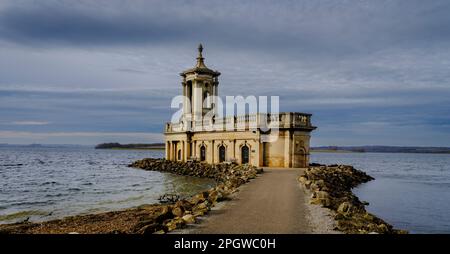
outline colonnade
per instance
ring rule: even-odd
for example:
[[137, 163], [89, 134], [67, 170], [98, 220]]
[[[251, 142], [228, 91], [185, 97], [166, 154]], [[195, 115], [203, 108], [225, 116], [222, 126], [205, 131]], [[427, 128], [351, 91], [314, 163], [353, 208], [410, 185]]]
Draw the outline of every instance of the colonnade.
[[[242, 147], [245, 146], [247, 147], [249, 163], [251, 163], [251, 145], [244, 140], [239, 141], [235, 140], [224, 141], [218, 140], [199, 141], [195, 140], [189, 142], [185, 140], [179, 140], [166, 141], [165, 146], [165, 157], [167, 160], [182, 161], [187, 161], [190, 159], [195, 159], [199, 161], [203, 158], [205, 162], [212, 163], [218, 163], [224, 161], [229, 161], [233, 160], [239, 163], [243, 161]], [[225, 154], [220, 155], [220, 147], [223, 146], [222, 151], [225, 151]], [[202, 145], [204, 148], [204, 156], [202, 156]]]

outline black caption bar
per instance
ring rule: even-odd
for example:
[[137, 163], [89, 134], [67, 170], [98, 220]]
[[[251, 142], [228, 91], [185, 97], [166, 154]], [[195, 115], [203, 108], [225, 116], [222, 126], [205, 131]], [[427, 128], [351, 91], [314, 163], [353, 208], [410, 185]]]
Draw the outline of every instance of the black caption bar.
[[0, 244], [4, 250], [11, 248], [16, 253], [24, 249], [30, 249], [33, 253], [41, 251], [61, 253], [69, 250], [74, 253], [82, 253], [94, 251], [101, 253], [108, 251], [123, 253], [155, 253], [159, 250], [171, 251], [169, 253], [209, 253], [225, 251], [229, 253], [255, 251], [259, 253], [304, 253], [317, 252], [334, 253], [338, 251], [364, 253], [369, 250], [384, 253], [396, 250], [401, 251], [412, 250], [419, 251], [423, 249], [430, 253], [431, 248], [445, 247], [450, 240], [450, 235], [325, 235], [239, 235], [181, 235], [169, 234], [167, 235], [0, 235]]

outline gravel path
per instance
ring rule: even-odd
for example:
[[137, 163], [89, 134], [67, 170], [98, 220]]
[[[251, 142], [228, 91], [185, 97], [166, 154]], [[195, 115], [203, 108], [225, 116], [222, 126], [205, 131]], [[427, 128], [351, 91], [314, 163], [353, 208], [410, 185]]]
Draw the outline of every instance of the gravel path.
[[242, 234], [251, 233], [314, 233], [312, 227], [309, 222], [308, 215], [309, 212], [305, 200], [307, 197], [297, 181], [298, 176], [302, 169], [265, 169], [264, 173], [254, 180], [240, 187], [240, 191], [234, 196], [232, 200], [227, 202], [213, 210], [200, 223], [182, 233], [238, 233]]

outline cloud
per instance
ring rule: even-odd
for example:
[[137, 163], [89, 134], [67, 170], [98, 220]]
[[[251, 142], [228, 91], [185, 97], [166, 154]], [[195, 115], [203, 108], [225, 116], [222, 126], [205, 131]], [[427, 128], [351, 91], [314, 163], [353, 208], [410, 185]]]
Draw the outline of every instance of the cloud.
[[148, 72], [140, 70], [131, 69], [127, 68], [120, 68], [116, 69], [116, 71], [123, 72], [131, 73], [140, 74], [144, 74], [148, 73]]
[[[20, 125], [2, 124], [1, 131], [18, 131], [34, 133], [104, 133], [162, 133], [164, 122], [168, 121], [172, 112], [169, 107], [171, 98], [181, 93], [179, 72], [195, 65], [196, 44], [203, 41], [206, 65], [221, 72], [219, 89], [220, 95], [279, 95], [282, 111], [301, 111], [313, 113], [313, 121], [319, 128], [312, 137], [327, 146], [326, 140], [338, 140], [343, 143], [378, 140], [377, 136], [387, 135], [384, 141], [401, 140], [420, 145], [424, 140], [411, 134], [412, 126], [421, 126], [423, 135], [438, 143], [450, 138], [450, 130], [446, 128], [450, 113], [450, 3], [446, 1], [399, 0], [395, 1], [332, 1], [328, 0], [306, 1], [141, 1], [99, 0], [59, 1], [53, 0], [31, 1], [0, 1], [0, 114], [6, 123], [44, 119], [52, 124], [42, 125]], [[354, 132], [354, 126], [372, 130], [372, 132]], [[63, 136], [49, 138], [62, 142]], [[67, 141], [78, 141], [68, 136]], [[392, 127], [396, 132], [389, 132]]]
[[383, 49], [387, 45], [397, 44], [401, 46], [427, 44], [442, 41], [449, 37], [450, 33], [449, 3], [445, 1], [436, 1], [425, 3], [421, 1], [347, 1], [343, 2], [327, 1], [259, 1], [243, 3], [239, 1], [138, 1], [128, 2], [116, 0], [100, 1], [47, 1], [30, 2], [26, 1], [9, 1], [0, 10], [0, 34], [3, 39], [25, 44], [78, 45], [139, 45], [152, 44], [177, 45], [181, 42], [196, 43], [201, 40], [228, 48], [263, 49], [297, 55], [316, 55], [324, 56], [352, 54], [362, 51]]
[[39, 138], [58, 137], [102, 137], [106, 136], [127, 137], [141, 137], [153, 139], [162, 137], [162, 133], [138, 133], [116, 132], [117, 133], [111, 132], [52, 132], [42, 133], [26, 132], [4, 131], [0, 131], [0, 138], [6, 138], [17, 137], [22, 138], [27, 137], [31, 137], [41, 139]]
[[25, 121], [22, 119], [31, 119], [39, 117], [52, 124], [46, 125], [2, 125], [0, 129], [19, 131], [68, 131], [73, 132], [80, 131], [91, 132], [95, 131], [120, 132], [153, 132], [162, 131], [164, 122], [169, 120], [172, 111], [170, 107], [170, 96], [152, 90], [136, 91], [66, 91], [5, 90], [0, 90], [0, 115], [2, 115], [2, 122], [8, 123]]
[[44, 121], [15, 121], [11, 123], [14, 125], [46, 125], [50, 124], [50, 122]]
[[104, 142], [120, 142], [125, 143], [130, 142], [153, 143], [163, 141], [163, 135], [160, 133], [153, 133], [147, 132], [143, 133], [137, 132], [36, 132], [14, 131], [0, 131], [0, 142], [3, 143], [26, 144], [32, 143], [53, 144], [68, 144], [66, 143], [76, 144], [91, 145]]

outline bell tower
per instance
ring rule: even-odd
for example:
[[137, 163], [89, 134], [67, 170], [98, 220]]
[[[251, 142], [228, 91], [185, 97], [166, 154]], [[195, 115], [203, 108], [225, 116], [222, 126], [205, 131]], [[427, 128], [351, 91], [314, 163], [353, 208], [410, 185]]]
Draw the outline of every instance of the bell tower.
[[204, 64], [203, 49], [203, 45], [199, 43], [197, 61], [195, 67], [184, 71], [180, 75], [182, 78], [182, 83], [184, 100], [183, 107], [183, 121], [193, 122], [195, 126], [195, 121], [202, 121], [205, 114], [210, 111], [215, 109], [216, 101], [215, 99], [218, 94], [218, 84], [219, 86], [218, 77], [221, 73], [210, 69]]

